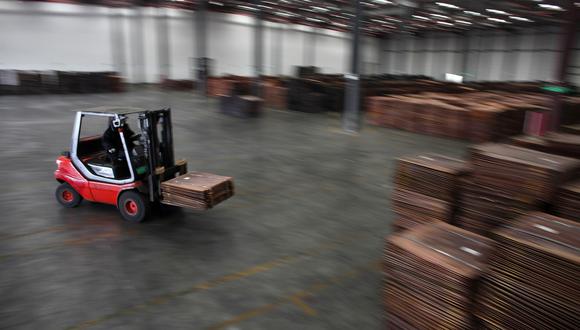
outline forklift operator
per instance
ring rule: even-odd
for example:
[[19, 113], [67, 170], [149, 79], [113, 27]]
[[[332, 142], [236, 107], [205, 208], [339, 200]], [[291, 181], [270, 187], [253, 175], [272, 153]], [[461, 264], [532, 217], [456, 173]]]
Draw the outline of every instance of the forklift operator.
[[[120, 135], [116, 128], [114, 126], [112, 117], [109, 121], [109, 125], [102, 137], [102, 145], [107, 154], [108, 159], [114, 164], [117, 164], [124, 161], [125, 155], [123, 146]], [[130, 129], [128, 124], [122, 122], [120, 127], [123, 131], [123, 132], [129, 153], [131, 155], [134, 147], [133, 140], [135, 133]]]

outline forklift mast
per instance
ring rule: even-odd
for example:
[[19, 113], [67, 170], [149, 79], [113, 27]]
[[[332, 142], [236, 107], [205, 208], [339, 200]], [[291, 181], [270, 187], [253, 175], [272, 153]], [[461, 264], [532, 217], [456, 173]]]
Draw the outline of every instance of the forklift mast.
[[[151, 202], [159, 201], [161, 195], [160, 184], [161, 178], [172, 178], [178, 170], [175, 166], [171, 116], [170, 108], [144, 112], [139, 115], [139, 123], [141, 131], [145, 154], [147, 158], [149, 170], [147, 179], [149, 194], [149, 198]], [[157, 173], [158, 168], [163, 168], [163, 176]]]

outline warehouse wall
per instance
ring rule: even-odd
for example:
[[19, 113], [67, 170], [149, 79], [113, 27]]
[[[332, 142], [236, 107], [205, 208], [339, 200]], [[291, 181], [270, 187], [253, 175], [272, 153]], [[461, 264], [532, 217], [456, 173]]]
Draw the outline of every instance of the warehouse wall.
[[[192, 77], [192, 62], [195, 55], [195, 23], [193, 13], [188, 11], [159, 8], [138, 8], [128, 9], [49, 3], [2, 1], [0, 8], [0, 69], [45, 70], [68, 70], [89, 71], [112, 70], [121, 72], [131, 82], [157, 82], [162, 74], [174, 79], [188, 79]], [[350, 34], [302, 26], [264, 22], [264, 74], [292, 74], [295, 65], [317, 65], [326, 73], [345, 73], [349, 67]], [[253, 74], [253, 31], [254, 19], [249, 16], [214, 13], [208, 13], [208, 45], [207, 56], [215, 60], [215, 73], [219, 75], [225, 74], [248, 75]], [[363, 38], [361, 70], [365, 73], [375, 73], [379, 71], [379, 41], [373, 38]]]
[[[503, 31], [472, 31], [467, 36], [450, 33], [432, 33], [419, 37], [396, 35], [381, 41], [382, 58], [381, 65], [382, 72], [389, 73], [424, 74], [439, 79], [444, 79], [446, 73], [451, 73], [463, 75], [469, 80], [553, 80], [559, 55], [558, 49], [561, 37], [560, 30], [556, 28], [545, 28], [541, 29], [527, 29], [511, 33]], [[575, 49], [571, 71], [571, 79], [579, 84], [580, 60], [580, 34]], [[464, 49], [468, 49], [464, 63]]]

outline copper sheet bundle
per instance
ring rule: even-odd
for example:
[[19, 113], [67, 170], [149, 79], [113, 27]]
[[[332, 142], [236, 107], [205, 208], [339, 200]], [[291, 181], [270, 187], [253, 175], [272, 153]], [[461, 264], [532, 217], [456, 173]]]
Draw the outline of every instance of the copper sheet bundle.
[[576, 158], [580, 158], [580, 135], [565, 133], [557, 133], [551, 132], [542, 137], [521, 135], [510, 138], [510, 143], [519, 146], [552, 154]]
[[198, 172], [188, 172], [188, 173], [167, 181], [161, 183], [162, 196], [163, 198], [162, 202], [165, 204], [202, 210], [209, 209], [232, 196], [234, 191], [232, 178], [213, 174]]
[[580, 171], [580, 160], [541, 152], [511, 145], [489, 143], [476, 146], [472, 148], [473, 179], [474, 183], [489, 188], [502, 191], [510, 195], [513, 200], [532, 205], [552, 202], [557, 187], [573, 178]]
[[385, 278], [384, 287], [384, 304], [386, 311], [386, 319], [390, 329], [471, 329], [473, 325], [471, 300], [490, 249], [491, 240], [444, 223], [433, 224], [417, 226], [410, 230], [390, 236], [387, 241], [383, 266]]
[[278, 109], [287, 109], [287, 94], [288, 88], [279, 86], [270, 83], [266, 83], [263, 87], [263, 91], [264, 105], [270, 107]]
[[464, 176], [469, 172], [468, 164], [462, 160], [433, 153], [425, 153], [417, 155], [402, 157], [397, 160], [397, 166], [394, 181], [395, 185], [413, 191], [449, 202], [453, 202], [460, 178]]
[[405, 220], [401, 220], [394, 226], [399, 226], [399, 229], [406, 229], [415, 224], [437, 222], [437, 221], [448, 222], [451, 220], [453, 209], [452, 203], [428, 196], [409, 190], [402, 188], [396, 187], [392, 195], [392, 209], [398, 216]]
[[399, 158], [394, 179], [395, 189], [392, 195], [393, 210], [400, 218], [392, 225], [397, 229], [407, 229], [416, 224], [436, 221], [451, 222], [455, 203], [456, 193], [460, 178], [468, 172], [466, 163], [457, 159], [431, 153]]
[[558, 215], [565, 218], [577, 221], [580, 221], [580, 181], [576, 181], [565, 185], [559, 189], [556, 199], [554, 212]]
[[578, 280], [580, 276], [580, 227], [578, 223], [542, 213], [536, 212], [519, 218], [515, 223], [497, 233], [497, 243], [489, 259], [489, 265], [476, 298], [476, 315], [487, 329], [576, 329], [580, 323], [580, 306], [577, 301], [580, 296], [580, 286]]
[[459, 208], [455, 224], [460, 227], [475, 233], [485, 236], [490, 236], [493, 230], [508, 224], [515, 218], [536, 209], [533, 205], [515, 200], [512, 198], [511, 194], [507, 193], [500, 189], [494, 189], [475, 183], [470, 180], [466, 180], [461, 184]]

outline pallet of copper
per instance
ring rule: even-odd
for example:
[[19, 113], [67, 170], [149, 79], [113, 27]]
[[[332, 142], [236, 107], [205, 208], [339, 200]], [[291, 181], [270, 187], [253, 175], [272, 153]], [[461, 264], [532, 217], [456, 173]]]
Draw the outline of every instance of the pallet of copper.
[[495, 189], [480, 185], [467, 178], [462, 180], [459, 197], [459, 205], [455, 219], [455, 225], [472, 232], [485, 236], [491, 236], [493, 231], [500, 227], [510, 224], [516, 218], [531, 211], [537, 210], [540, 206], [526, 203], [513, 199], [511, 194], [505, 192], [501, 189]]
[[508, 106], [498, 103], [488, 103], [486, 104], [476, 104], [470, 107], [469, 124], [470, 140], [474, 142], [481, 142], [496, 141], [504, 137], [521, 133], [523, 128], [525, 115], [523, 110], [515, 111]]
[[496, 245], [489, 258], [488, 267], [475, 300], [476, 305], [475, 314], [485, 328], [504, 329], [576, 329], [580, 323], [580, 308], [578, 304], [580, 289], [578, 282], [580, 275], [580, 225], [576, 222], [539, 212], [535, 212], [521, 217], [511, 225], [498, 231], [495, 236]]
[[514, 199], [528, 204], [551, 203], [557, 188], [563, 184], [573, 179], [580, 171], [580, 160], [541, 152], [507, 144], [487, 143], [471, 147], [471, 157], [473, 172], [472, 180], [477, 184], [510, 193]]
[[461, 178], [465, 177], [470, 171], [468, 164], [462, 160], [433, 153], [425, 153], [416, 155], [398, 158], [396, 168], [394, 179], [394, 184], [399, 187], [426, 195], [449, 202], [455, 201], [456, 192], [460, 183]]
[[221, 176], [213, 174], [200, 172], [189, 172], [185, 174], [161, 183], [161, 190], [164, 204], [166, 204], [203, 210], [211, 208], [234, 195], [233, 179], [230, 177]]
[[230, 96], [222, 95], [220, 98], [220, 111], [225, 114], [236, 117], [246, 118], [253, 117], [257, 117], [261, 116], [262, 112], [263, 104], [263, 99], [255, 96], [249, 95], [234, 95]]
[[394, 234], [387, 238], [384, 255], [383, 271], [385, 278], [383, 290], [383, 301], [387, 317], [394, 316], [397, 322], [386, 321], [397, 329], [474, 329], [472, 300], [492, 246], [491, 240], [448, 224], [439, 222], [434, 224], [419, 225], [409, 230]]
[[554, 205], [554, 213], [559, 216], [572, 220], [579, 222], [580, 220], [580, 179], [571, 183], [565, 185], [559, 188], [557, 196]]
[[393, 191], [391, 196], [392, 210], [398, 217], [410, 219], [420, 223], [429, 223], [437, 221], [446, 222], [451, 222], [453, 211], [453, 203], [429, 196], [400, 187], [396, 187]]
[[519, 146], [552, 154], [575, 158], [580, 158], [580, 135], [565, 133], [559, 133], [551, 132], [542, 137], [523, 135], [513, 137], [509, 139], [510, 143]]
[[280, 109], [287, 109], [287, 88], [278, 86], [273, 84], [268, 83], [263, 85], [263, 92], [264, 104], [269, 107]]
[[577, 125], [564, 125], [560, 127], [560, 131], [564, 133], [579, 135], [580, 135], [580, 124], [575, 124]]

